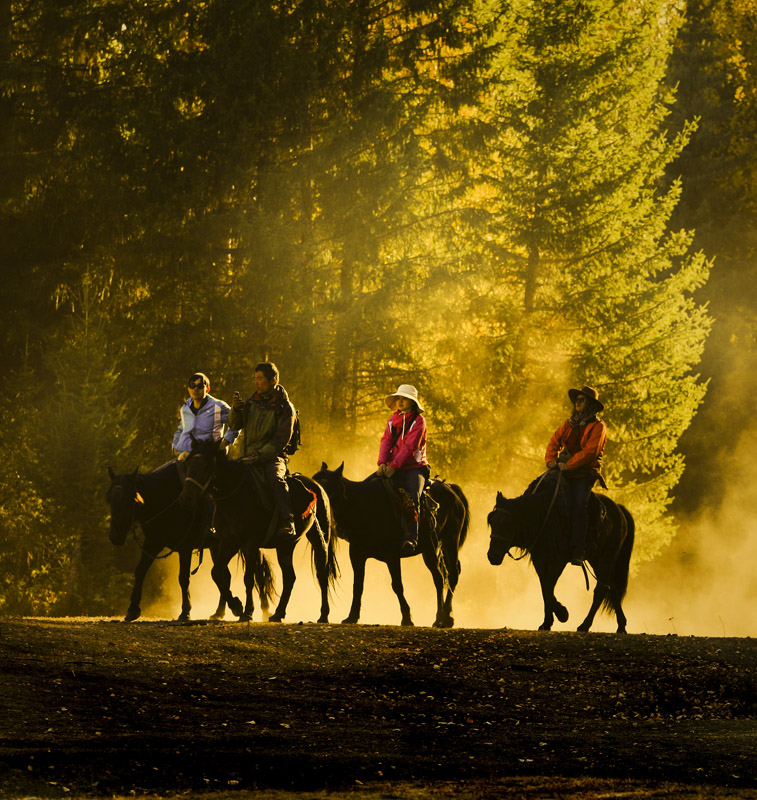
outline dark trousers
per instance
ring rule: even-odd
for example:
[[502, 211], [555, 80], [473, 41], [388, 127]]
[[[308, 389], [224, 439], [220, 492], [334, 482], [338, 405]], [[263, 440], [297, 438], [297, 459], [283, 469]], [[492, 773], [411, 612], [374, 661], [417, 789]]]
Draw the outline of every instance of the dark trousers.
[[266, 462], [262, 465], [262, 469], [271, 492], [277, 510], [284, 521], [292, 521], [294, 516], [291, 503], [288, 485], [286, 481], [287, 469], [287, 462], [283, 457], [278, 457]]
[[571, 558], [576, 557], [584, 558], [585, 543], [588, 518], [588, 503], [596, 477], [578, 477], [566, 478], [564, 483], [570, 516], [571, 525], [570, 550]]
[[421, 494], [425, 484], [426, 477], [423, 469], [413, 469], [399, 470], [394, 474], [393, 479], [398, 486], [406, 491], [411, 498], [415, 506], [416, 514], [414, 520], [407, 519], [407, 525], [406, 538], [410, 541], [417, 541], [418, 535], [418, 520]]

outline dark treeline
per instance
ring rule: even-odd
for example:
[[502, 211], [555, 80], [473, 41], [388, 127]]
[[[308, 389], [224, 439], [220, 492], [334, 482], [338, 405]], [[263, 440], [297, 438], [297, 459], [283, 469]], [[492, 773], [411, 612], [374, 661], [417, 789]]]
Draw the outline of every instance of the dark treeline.
[[[428, 407], [435, 468], [503, 484], [539, 470], [545, 438], [565, 416], [567, 386], [592, 383], [610, 409], [606, 473], [616, 495], [639, 519], [638, 559], [652, 558], [675, 534], [668, 510], [685, 467], [680, 442], [705, 395], [707, 377], [726, 367], [715, 349], [698, 368], [711, 321], [704, 307], [714, 285], [725, 301], [710, 308], [739, 314], [743, 351], [754, 346], [752, 282], [743, 282], [735, 310], [729, 291], [751, 256], [747, 215], [754, 212], [749, 127], [754, 124], [753, 21], [738, 3], [684, 4], [667, 0], [595, 0], [555, 3], [407, 0], [347, 3], [330, 0], [149, 0], [138, 5], [120, 0], [0, 1], [0, 187], [3, 284], [0, 372], [9, 402], [1, 432], [0, 611], [28, 613], [111, 612], [129, 577], [105, 534], [106, 465], [151, 468], [167, 460], [183, 383], [194, 370], [208, 371], [217, 397], [250, 388], [252, 366], [266, 356], [276, 361], [306, 425], [312, 461], [375, 449], [381, 399], [401, 381], [417, 384]], [[686, 445], [696, 463], [705, 439], [689, 432]], [[700, 492], [687, 473], [690, 498]]]

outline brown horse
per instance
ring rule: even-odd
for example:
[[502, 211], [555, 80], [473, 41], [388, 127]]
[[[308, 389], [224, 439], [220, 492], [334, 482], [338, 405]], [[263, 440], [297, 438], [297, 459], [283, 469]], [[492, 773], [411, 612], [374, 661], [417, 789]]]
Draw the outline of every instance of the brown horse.
[[[217, 557], [218, 541], [209, 537], [208, 524], [210, 515], [205, 508], [186, 510], [179, 502], [181, 483], [175, 465], [170, 465], [141, 475], [138, 468], [129, 473], [117, 474], [108, 467], [111, 483], [106, 495], [110, 510], [109, 540], [116, 545], [123, 545], [129, 533], [139, 526], [143, 534], [143, 540], [140, 544], [141, 555], [135, 570], [133, 587], [125, 621], [135, 621], [141, 614], [140, 604], [144, 579], [154, 560], [177, 552], [179, 556], [179, 582], [182, 593], [182, 606], [178, 621], [188, 621], [191, 608], [189, 588], [192, 553], [209, 548], [214, 562]], [[246, 603], [241, 616], [250, 620], [253, 612], [253, 589], [257, 587], [263, 612], [266, 617], [274, 589], [273, 576], [268, 561], [257, 549], [244, 552]], [[224, 619], [227, 601], [221, 598], [217, 609], [210, 619]], [[164, 555], [160, 555], [163, 550], [169, 551]]]
[[[381, 480], [351, 481], [343, 477], [344, 464], [332, 472], [325, 463], [313, 479], [323, 486], [332, 502], [338, 535], [349, 542], [349, 552], [354, 574], [353, 599], [349, 614], [344, 623], [358, 623], [364, 584], [366, 559], [374, 558], [387, 564], [393, 589], [398, 598], [402, 615], [401, 625], [412, 625], [411, 611], [404, 595], [400, 562], [401, 527], [390, 498]], [[419, 550], [433, 578], [437, 599], [437, 612], [434, 627], [453, 627], [452, 599], [460, 574], [459, 551], [466, 539], [470, 523], [468, 502], [460, 487], [437, 480], [432, 482], [428, 493], [438, 504], [436, 533], [432, 534], [423, 515], [419, 527]], [[448, 592], [444, 598], [445, 584]]]
[[296, 538], [279, 541], [269, 534], [275, 512], [265, 501], [257, 485], [251, 467], [241, 461], [229, 459], [219, 442], [193, 440], [193, 448], [186, 462], [187, 472], [181, 500], [191, 509], [205, 493], [213, 497], [216, 508], [216, 526], [220, 537], [219, 554], [214, 563], [213, 577], [232, 613], [242, 613], [241, 602], [230, 592], [230, 575], [225, 562], [240, 548], [275, 548], [282, 573], [283, 585], [278, 605], [269, 621], [282, 623], [296, 578], [293, 563], [293, 552], [297, 541], [304, 535], [311, 546], [314, 568], [321, 591], [321, 609], [318, 622], [328, 622], [329, 608], [329, 593], [338, 575], [331, 509], [328, 497], [320, 486], [304, 475], [288, 476], [288, 480], [295, 519]]
[[[554, 615], [561, 622], [567, 622], [569, 611], [555, 599], [554, 588], [568, 561], [569, 541], [568, 521], [562, 503], [555, 503], [556, 491], [554, 481], [544, 481], [545, 489], [534, 493], [530, 486], [525, 495], [509, 500], [498, 492], [494, 509], [487, 518], [491, 533], [488, 557], [491, 564], [499, 566], [512, 547], [528, 555], [539, 577], [544, 604], [544, 620], [539, 630], [551, 630]], [[589, 521], [586, 544], [587, 559], [596, 576], [597, 582], [590, 611], [577, 630], [588, 632], [599, 609], [615, 612], [619, 633], [626, 633], [626, 619], [621, 605], [627, 589], [629, 566], [635, 535], [635, 524], [629, 511], [606, 496], [592, 493], [589, 509]]]

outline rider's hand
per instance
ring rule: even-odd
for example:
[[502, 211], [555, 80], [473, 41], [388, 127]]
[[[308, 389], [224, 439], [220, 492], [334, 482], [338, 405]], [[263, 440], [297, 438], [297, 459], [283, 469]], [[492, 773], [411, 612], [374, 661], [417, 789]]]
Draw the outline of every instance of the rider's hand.
[[378, 465], [377, 471], [376, 469], [376, 474], [381, 477], [384, 476], [387, 465], [383, 462]]
[[187, 459], [189, 455], [189, 451], [183, 451], [178, 455], [177, 460], [179, 461], [183, 461]]
[[559, 462], [558, 467], [560, 471], [564, 471], [567, 470], [567, 464], [564, 462]]
[[383, 475], [387, 478], [391, 478], [396, 471], [391, 465], [387, 464], [385, 466]]
[[557, 462], [553, 460], [551, 461], [549, 461], [546, 465], [548, 469], [552, 469], [556, 467], [557, 466]]

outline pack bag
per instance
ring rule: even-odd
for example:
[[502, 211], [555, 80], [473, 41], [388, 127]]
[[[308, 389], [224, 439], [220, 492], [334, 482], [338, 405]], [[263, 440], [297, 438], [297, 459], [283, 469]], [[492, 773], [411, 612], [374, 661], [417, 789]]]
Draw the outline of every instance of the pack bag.
[[297, 452], [301, 445], [301, 429], [299, 413], [297, 409], [294, 409], [294, 414], [293, 431], [289, 441], [283, 449], [283, 453], [288, 456], [290, 456]]

